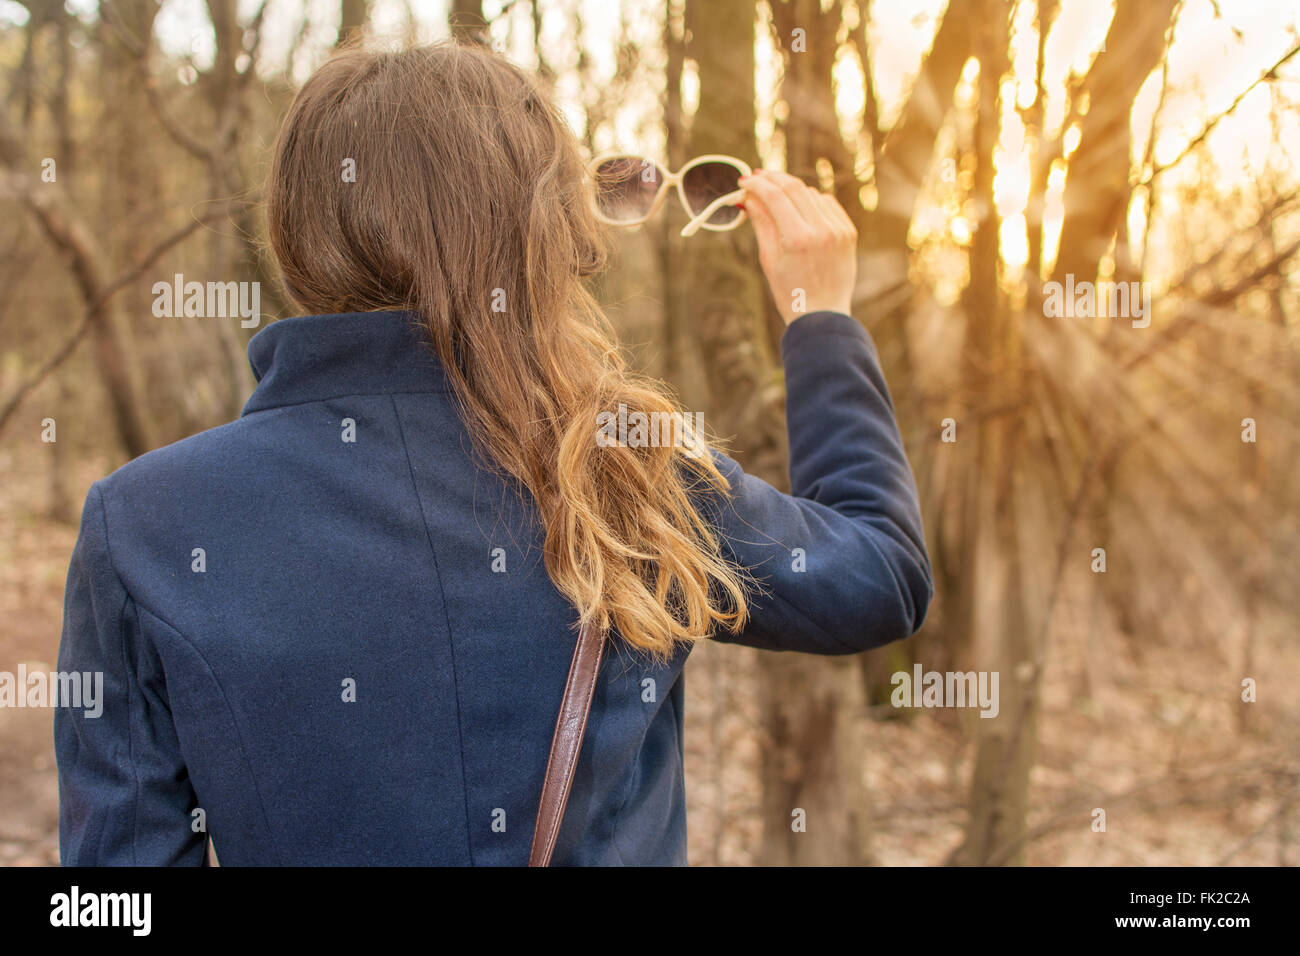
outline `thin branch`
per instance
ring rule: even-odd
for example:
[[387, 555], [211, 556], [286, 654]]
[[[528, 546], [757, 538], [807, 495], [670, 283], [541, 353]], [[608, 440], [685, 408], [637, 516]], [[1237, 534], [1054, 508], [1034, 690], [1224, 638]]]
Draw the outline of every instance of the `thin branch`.
[[156, 77], [149, 71], [147, 56], [141, 56], [138, 62], [146, 97], [156, 118], [165, 131], [178, 146], [195, 157], [207, 163], [213, 162], [214, 147], [210, 147], [188, 132], [170, 115], [158, 91]]
[[1218, 124], [1235, 110], [1247, 96], [1263, 83], [1276, 79], [1279, 68], [1300, 53], [1300, 42], [1293, 47], [1235, 98], [1228, 108], [1211, 119], [1197, 136], [1193, 138], [1173, 160], [1167, 163], [1154, 167], [1149, 175], [1142, 180], [1139, 185], [1149, 184], [1160, 174], [1182, 162], [1197, 147], [1204, 142], [1210, 133], [1216, 128]]
[[[169, 250], [183, 241], [204, 225], [228, 215], [234, 208], [255, 203], [256, 199], [226, 201], [212, 207], [184, 226], [177, 229], [160, 241], [135, 263], [110, 281], [103, 283], [81, 283], [87, 302], [83, 316], [73, 331], [44, 364], [15, 390], [0, 408], [0, 431], [4, 427], [25, 399], [54, 371], [75, 352], [104, 306], [114, 294], [141, 275]], [[40, 215], [42, 205], [48, 208], [49, 202], [25, 195], [24, 190], [32, 190], [15, 173], [0, 180], [1, 192], [17, 197]]]
[[1300, 798], [1300, 787], [1296, 787], [1284, 798], [1275, 811], [1255, 830], [1223, 856], [1216, 865], [1221, 867], [1227, 866], [1234, 857], [1257, 840], [1271, 825], [1283, 817], [1286, 813]]
[[245, 33], [252, 31], [253, 37], [252, 43], [242, 52], [250, 58], [248, 65], [244, 72], [240, 74], [237, 80], [237, 86], [241, 89], [246, 86], [252, 76], [256, 73], [255, 66], [263, 35], [262, 27], [265, 14], [270, 0], [263, 0], [248, 26], [244, 28]]
[[[1075, 796], [1065, 802], [1066, 809], [1060, 811], [1033, 827], [1028, 829], [993, 853], [989, 858], [987, 865], [998, 866], [1010, 859], [1022, 848], [1068, 824], [1082, 822], [1090, 817], [1091, 809], [1079, 810], [1079, 804], [1086, 800], [1099, 807], [1110, 807], [1127, 802], [1151, 790], [1174, 784], [1193, 784], [1205, 779], [1215, 779], [1225, 775], [1263, 770], [1253, 760], [1244, 764], [1218, 764], [1202, 768], [1196, 772], [1177, 772], [1138, 785], [1130, 790], [1117, 794], [1098, 792], [1094, 795], [1084, 793]], [[1174, 802], [1189, 802], [1185, 796]]]
[[1177, 319], [1170, 323], [1161, 336], [1150, 346], [1123, 362], [1121, 366], [1124, 371], [1130, 372], [1181, 338], [1196, 326], [1198, 319], [1195, 306], [1224, 306], [1255, 288], [1265, 279], [1274, 275], [1281, 275], [1284, 266], [1300, 252], [1300, 240], [1297, 240], [1231, 285], [1217, 290], [1199, 299]]

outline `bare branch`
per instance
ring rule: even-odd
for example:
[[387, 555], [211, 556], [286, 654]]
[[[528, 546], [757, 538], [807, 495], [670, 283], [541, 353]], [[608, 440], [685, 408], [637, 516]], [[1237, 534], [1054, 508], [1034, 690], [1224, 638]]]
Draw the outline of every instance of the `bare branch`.
[[1193, 138], [1175, 158], [1169, 162], [1155, 167], [1151, 172], [1140, 184], [1146, 184], [1165, 171], [1179, 164], [1199, 146], [1217, 126], [1220, 122], [1233, 112], [1248, 95], [1261, 84], [1276, 79], [1278, 69], [1300, 53], [1300, 43], [1296, 43], [1293, 47], [1235, 98], [1228, 108], [1211, 119], [1197, 136]]
[[184, 129], [169, 113], [158, 91], [156, 78], [149, 69], [147, 56], [141, 56], [138, 62], [142, 81], [148, 102], [159, 123], [176, 144], [195, 157], [204, 162], [212, 162], [214, 148], [204, 143]]
[[83, 222], [59, 209], [56, 190], [33, 182], [29, 178], [13, 172], [0, 173], [0, 198], [11, 198], [23, 203], [37, 218], [47, 235], [67, 256], [86, 305], [84, 313], [73, 332], [37, 370], [15, 390], [0, 408], [0, 431], [5, 426], [21, 404], [46, 378], [75, 352], [77, 346], [94, 325], [104, 319], [104, 310], [113, 295], [148, 269], [164, 254], [206, 224], [229, 215], [232, 210], [257, 202], [255, 198], [228, 201], [213, 206], [190, 222], [162, 239], [134, 264], [110, 280], [102, 279], [102, 258]]

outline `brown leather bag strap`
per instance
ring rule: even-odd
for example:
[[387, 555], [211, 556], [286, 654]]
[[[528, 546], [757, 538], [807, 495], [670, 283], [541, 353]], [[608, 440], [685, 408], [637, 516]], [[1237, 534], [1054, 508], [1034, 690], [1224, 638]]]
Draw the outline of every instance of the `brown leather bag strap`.
[[548, 866], [557, 840], [583, 738], [605, 645], [605, 631], [589, 623], [581, 628], [573, 656], [552, 740], [535, 827], [528, 866]]

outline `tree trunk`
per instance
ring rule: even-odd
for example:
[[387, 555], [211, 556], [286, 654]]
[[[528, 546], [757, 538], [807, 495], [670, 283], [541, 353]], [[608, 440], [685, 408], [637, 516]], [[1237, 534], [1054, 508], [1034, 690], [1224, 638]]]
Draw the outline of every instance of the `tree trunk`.
[[[869, 131], [873, 129], [880, 142], [873, 145], [874, 184], [878, 201], [859, 231], [860, 261], [855, 309], [869, 325], [901, 421], [915, 420], [933, 409], [918, 407], [906, 324], [913, 311], [914, 291], [909, 275], [911, 249], [906, 239], [927, 175], [933, 163], [938, 134], [953, 108], [955, 92], [965, 62], [974, 51], [971, 24], [980, 22], [982, 0], [951, 0], [899, 117], [888, 133], [877, 130], [873, 104], [868, 103]], [[919, 491], [930, 528], [938, 601], [931, 611], [924, 631], [909, 641], [865, 654], [859, 661], [868, 701], [888, 700], [891, 674], [921, 661], [930, 669], [949, 669], [962, 652], [961, 614], [953, 609], [947, 595], [958, 592], [965, 570], [956, 555], [946, 555], [943, 496], [958, 488], [950, 477], [940, 488], [940, 476], [958, 473], [950, 460], [940, 469], [937, 457], [960, 454], [957, 447], [926, 442], [913, 455]], [[924, 421], [929, 434], [936, 434], [941, 424], [936, 416]], [[856, 39], [860, 54], [868, 65], [865, 36]], [[868, 82], [867, 95], [874, 96], [874, 86]], [[854, 34], [867, 30], [864, 22]]]
[[368, 0], [340, 0], [340, 20], [336, 40], [336, 46], [345, 43], [352, 35], [363, 31], [368, 19]]
[[457, 41], [487, 43], [487, 25], [483, 16], [481, 0], [452, 0], [448, 14], [448, 22], [453, 36]]
[[[975, 667], [999, 673], [997, 717], [975, 719], [977, 743], [965, 842], [955, 854], [956, 863], [986, 865], [1003, 860], [1021, 862], [1022, 849], [1013, 850], [1024, 833], [1037, 732], [1040, 632], [1028, 614], [1028, 590], [1023, 573], [1015, 478], [1021, 471], [1023, 431], [1018, 414], [985, 414], [965, 431], [975, 451], [975, 473], [989, 480], [973, 484], [967, 499], [966, 540], [968, 544], [963, 577], [954, 598], [955, 610], [965, 624], [967, 647], [972, 648]], [[1000, 79], [1008, 69], [1009, 13], [1000, 0], [986, 0], [977, 35], [980, 64], [978, 109], [972, 143], [976, 164], [972, 198], [980, 214], [970, 252], [970, 281], [962, 302], [968, 319], [969, 382], [985, 408], [998, 408], [1022, 393], [1019, 314], [1011, 313], [999, 291], [999, 221], [994, 204], [992, 155], [999, 135]]]
[[[763, 838], [760, 861], [768, 864], [855, 863], [863, 861], [862, 825], [866, 808], [860, 762], [862, 750], [852, 742], [862, 723], [860, 684], [851, 663], [791, 654], [761, 653], [757, 659], [763, 741], [761, 763]], [[788, 486], [783, 400], [763, 323], [766, 295], [750, 232], [742, 230], [720, 234], [701, 233], [692, 238], [688, 259], [686, 308], [696, 329], [712, 395], [707, 419], [723, 436], [735, 436], [739, 456], [749, 472], [783, 488]], [[690, 154], [725, 153], [755, 162], [754, 4], [748, 0], [693, 0], [688, 9], [692, 46], [687, 52], [698, 62], [701, 96], [691, 133]], [[807, 832], [794, 830], [800, 810]]]
[[1089, 70], [1083, 87], [1089, 96], [1090, 110], [1082, 119], [1080, 145], [1069, 158], [1064, 196], [1064, 219], [1053, 277], [1063, 283], [1066, 275], [1073, 275], [1077, 283], [1096, 279], [1099, 261], [1106, 252], [1126, 215], [1130, 196], [1131, 141], [1130, 116], [1134, 99], [1165, 50], [1165, 37], [1177, 0], [1119, 0], [1104, 47]]

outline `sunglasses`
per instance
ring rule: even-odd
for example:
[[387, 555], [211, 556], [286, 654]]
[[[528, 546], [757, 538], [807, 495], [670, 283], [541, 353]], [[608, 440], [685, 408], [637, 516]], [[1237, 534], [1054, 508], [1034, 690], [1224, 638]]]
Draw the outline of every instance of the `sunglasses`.
[[701, 229], [724, 231], [734, 229], [744, 221], [745, 211], [737, 205], [746, 196], [738, 181], [753, 172], [744, 161], [728, 156], [706, 155], [692, 159], [676, 173], [667, 172], [656, 162], [636, 155], [613, 153], [600, 156], [590, 162], [588, 169], [595, 186], [595, 214], [608, 225], [631, 226], [646, 222], [660, 209], [671, 187], [675, 186], [683, 206], [691, 219], [680, 234], [689, 238]]

